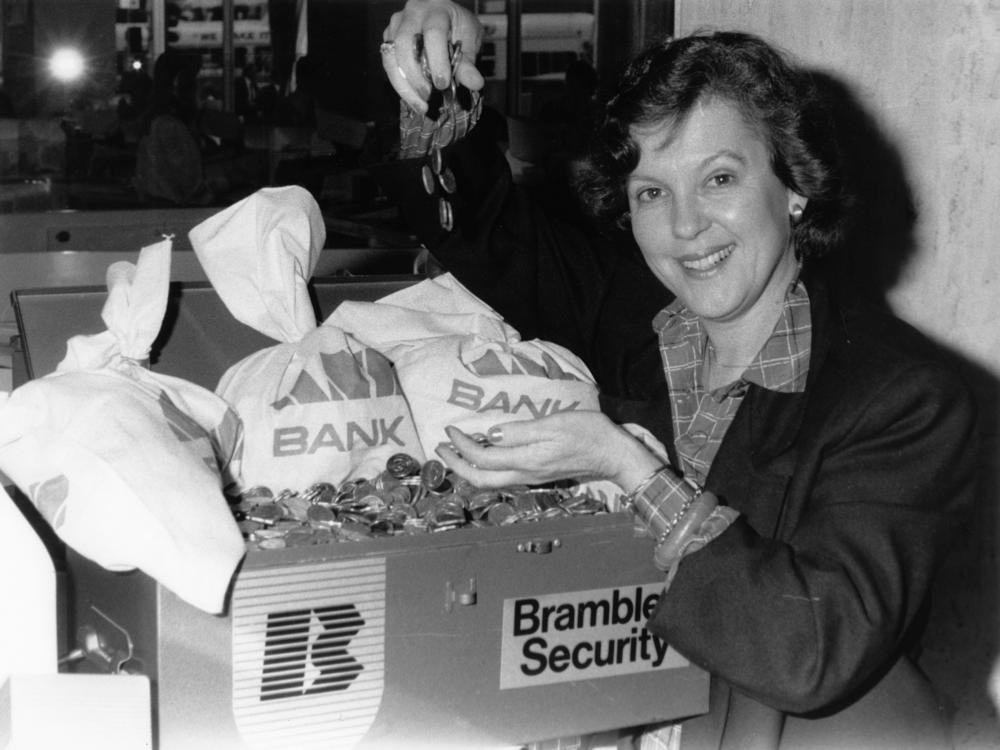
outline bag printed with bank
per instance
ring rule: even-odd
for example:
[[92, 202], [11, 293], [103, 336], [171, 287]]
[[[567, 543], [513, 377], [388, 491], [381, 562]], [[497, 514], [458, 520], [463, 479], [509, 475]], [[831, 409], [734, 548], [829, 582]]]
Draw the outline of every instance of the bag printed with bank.
[[402, 451], [423, 459], [410, 411], [390, 360], [327, 322], [318, 326], [307, 286], [325, 242], [325, 227], [317, 203], [305, 189], [292, 187], [262, 189], [194, 227], [188, 235], [208, 278], [234, 317], [279, 343], [252, 354], [229, 368], [215, 389], [238, 413], [245, 427], [240, 477], [243, 490], [262, 485], [276, 493], [284, 489], [299, 491], [320, 480], [337, 484], [347, 479], [373, 477], [385, 468], [387, 458]]
[[171, 243], [167, 240], [142, 249], [137, 264], [118, 262], [108, 267], [108, 297], [101, 313], [108, 330], [97, 335], [72, 337], [57, 371], [16, 388], [0, 408], [0, 470], [18, 486], [67, 545], [103, 567], [113, 570], [141, 569], [188, 602], [210, 613], [222, 612], [229, 584], [246, 547], [223, 492], [241, 439], [239, 418], [219, 396], [186, 380], [149, 371], [144, 364], [162, 324], [168, 297]]
[[[411, 408], [424, 451], [430, 456], [438, 443], [449, 440], [444, 428], [451, 424], [470, 434], [485, 433], [495, 423], [536, 418], [562, 411], [599, 410], [598, 389], [586, 365], [568, 349], [542, 340], [525, 340], [494, 311], [448, 273], [386, 296], [375, 303], [344, 301], [328, 320], [384, 354], [392, 361]], [[610, 482], [591, 482], [588, 487], [609, 496], [618, 492]]]

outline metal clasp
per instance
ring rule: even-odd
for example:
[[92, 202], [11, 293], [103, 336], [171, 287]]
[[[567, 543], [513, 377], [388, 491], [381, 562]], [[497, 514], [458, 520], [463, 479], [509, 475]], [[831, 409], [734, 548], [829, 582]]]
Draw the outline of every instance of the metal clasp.
[[464, 591], [458, 591], [451, 581], [446, 581], [445, 611], [451, 612], [454, 603], [464, 606], [472, 606], [476, 604], [477, 600], [477, 584], [475, 576], [468, 579], [468, 585]]
[[552, 539], [535, 538], [530, 540], [517, 543], [517, 552], [521, 552], [532, 553], [541, 555], [550, 553], [555, 549], [561, 547], [561, 542], [558, 538]]

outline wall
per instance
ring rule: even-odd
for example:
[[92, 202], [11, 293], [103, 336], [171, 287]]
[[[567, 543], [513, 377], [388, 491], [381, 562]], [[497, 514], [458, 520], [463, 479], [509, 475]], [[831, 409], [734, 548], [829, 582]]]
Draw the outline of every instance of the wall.
[[675, 23], [678, 35], [703, 27], [734, 28], [755, 32], [784, 48], [808, 66], [831, 74], [839, 94], [869, 115], [850, 121], [847, 138], [861, 154], [869, 204], [867, 233], [854, 260], [900, 315], [961, 355], [982, 402], [985, 450], [982, 488], [976, 518], [941, 583], [925, 663], [956, 707], [955, 739], [959, 748], [1000, 747], [1000, 735], [985, 688], [989, 666], [997, 655], [997, 565], [995, 547], [997, 524], [997, 379], [1000, 375], [1000, 257], [1000, 56], [1000, 0], [712, 0], [677, 0]]
[[1000, 239], [1000, 180], [996, 169], [1000, 155], [1000, 0], [870, 2], [860, 0], [678, 0], [676, 25], [679, 35], [704, 26], [737, 28], [757, 32], [788, 50], [808, 65], [831, 72], [848, 83], [861, 103], [873, 113], [888, 140], [899, 149], [916, 210], [913, 257], [888, 295], [899, 313], [1000, 376], [1000, 339], [995, 322], [1000, 316], [1000, 265], [995, 256]]

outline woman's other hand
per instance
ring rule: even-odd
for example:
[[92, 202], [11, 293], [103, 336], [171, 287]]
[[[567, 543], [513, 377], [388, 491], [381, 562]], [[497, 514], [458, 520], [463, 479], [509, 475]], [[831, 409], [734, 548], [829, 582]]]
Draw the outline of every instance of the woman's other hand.
[[643, 444], [599, 412], [574, 411], [555, 414], [534, 420], [501, 423], [488, 430], [489, 444], [483, 444], [453, 426], [446, 429], [451, 443], [440, 443], [436, 452], [453, 471], [477, 486], [489, 488], [518, 484], [536, 485], [563, 479], [609, 479], [627, 491], [662, 464]]
[[[452, 73], [449, 44], [461, 44], [461, 52], [455, 67], [457, 83], [471, 90], [481, 90], [485, 82], [474, 63], [481, 44], [482, 26], [475, 14], [450, 0], [408, 0], [403, 10], [394, 13], [383, 33], [382, 63], [390, 83], [404, 101], [412, 108], [422, 113], [427, 112], [427, 102], [432, 92], [431, 85], [442, 90], [450, 86]], [[426, 76], [422, 54], [425, 59], [430, 78]]]

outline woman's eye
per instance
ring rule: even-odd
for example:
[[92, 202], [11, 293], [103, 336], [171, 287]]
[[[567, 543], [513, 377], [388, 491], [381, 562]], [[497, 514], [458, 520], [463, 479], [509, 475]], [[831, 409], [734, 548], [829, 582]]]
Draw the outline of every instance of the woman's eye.
[[638, 191], [636, 195], [638, 202], [647, 202], [658, 199], [663, 193], [662, 189], [655, 187], [648, 187]]
[[734, 180], [734, 176], [727, 173], [721, 173], [711, 176], [709, 179], [710, 184], [715, 187], [723, 187], [731, 184]]

